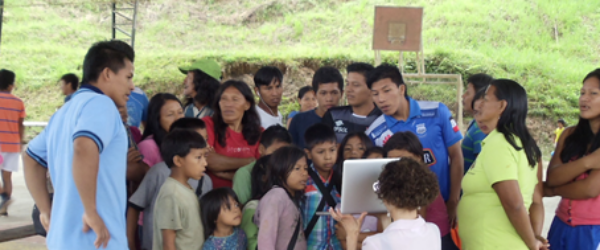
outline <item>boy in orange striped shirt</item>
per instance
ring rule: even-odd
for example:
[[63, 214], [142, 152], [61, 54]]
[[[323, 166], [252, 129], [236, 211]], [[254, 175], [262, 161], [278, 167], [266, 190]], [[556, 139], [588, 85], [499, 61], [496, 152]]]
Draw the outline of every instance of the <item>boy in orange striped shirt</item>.
[[15, 79], [15, 74], [11, 71], [3, 69], [0, 72], [0, 153], [5, 160], [0, 165], [1, 179], [3, 184], [0, 188], [0, 216], [7, 215], [7, 209], [11, 202], [12, 184], [11, 176], [12, 172], [18, 172], [21, 149], [21, 143], [24, 132], [23, 121], [25, 117], [25, 111], [24, 104], [21, 99], [11, 94], [14, 87]]

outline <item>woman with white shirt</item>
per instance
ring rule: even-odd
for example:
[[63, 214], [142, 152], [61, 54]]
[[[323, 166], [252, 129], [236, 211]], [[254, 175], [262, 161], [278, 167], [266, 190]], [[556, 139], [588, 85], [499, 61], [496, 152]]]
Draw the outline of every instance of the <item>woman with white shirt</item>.
[[[428, 205], [436, 198], [439, 192], [436, 176], [433, 172], [427, 169], [420, 163], [410, 158], [402, 158], [401, 160], [388, 163], [378, 178], [379, 183], [378, 196], [383, 202], [389, 212], [389, 217], [385, 215], [380, 217], [384, 227], [383, 233], [367, 237], [362, 244], [362, 249], [410, 249], [441, 250], [441, 241], [439, 228], [435, 224], [427, 222], [417, 213], [419, 209]], [[357, 250], [357, 238], [366, 212], [362, 213], [358, 220], [351, 215], [344, 215], [337, 211], [330, 209], [331, 216], [343, 226], [347, 233], [347, 250]]]

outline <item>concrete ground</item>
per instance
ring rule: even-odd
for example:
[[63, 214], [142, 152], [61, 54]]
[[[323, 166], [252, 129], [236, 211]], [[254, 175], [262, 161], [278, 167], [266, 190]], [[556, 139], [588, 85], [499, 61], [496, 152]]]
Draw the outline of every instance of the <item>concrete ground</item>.
[[[32, 223], [32, 219], [31, 214], [34, 203], [26, 187], [22, 168], [20, 168], [19, 172], [13, 174], [12, 181], [13, 179], [13, 192], [12, 197], [14, 201], [8, 210], [8, 217], [0, 217], [0, 230], [23, 226]], [[45, 237], [37, 236], [9, 242], [0, 243], [0, 250], [29, 250], [46, 249], [45, 244]]]
[[[0, 230], [26, 225], [32, 222], [31, 214], [34, 203], [25, 185], [22, 167], [19, 172], [13, 174], [13, 194], [12, 196], [14, 200], [8, 211], [9, 215], [8, 217], [0, 217]], [[12, 250], [16, 249], [23, 250], [31, 250], [46, 249], [45, 244], [45, 238], [38, 236], [18, 240], [4, 243], [0, 243], [0, 250]], [[544, 198], [545, 211], [544, 234], [545, 236], [554, 217], [554, 213], [560, 199], [559, 197], [555, 197], [551, 198]]]

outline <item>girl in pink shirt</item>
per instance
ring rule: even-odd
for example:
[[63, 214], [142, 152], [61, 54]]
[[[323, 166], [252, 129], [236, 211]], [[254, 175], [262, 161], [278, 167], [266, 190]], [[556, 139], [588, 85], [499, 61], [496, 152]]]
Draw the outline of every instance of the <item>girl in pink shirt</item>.
[[302, 149], [292, 146], [277, 149], [271, 156], [267, 168], [267, 172], [273, 186], [260, 200], [254, 216], [254, 222], [259, 228], [257, 240], [258, 244], [258, 249], [265, 250], [307, 250], [307, 243], [304, 233], [299, 203], [303, 196], [303, 192], [306, 187], [306, 183], [308, 179], [308, 167], [306, 155]]
[[[385, 227], [384, 232], [366, 238], [362, 244], [362, 249], [366, 250], [373, 249], [410, 249], [441, 250], [441, 244], [440, 231], [436, 225], [426, 221], [419, 215], [418, 210], [429, 205], [439, 194], [436, 175], [419, 162], [414, 160], [409, 157], [405, 157], [398, 161], [390, 162], [384, 168], [378, 180], [379, 184], [378, 195], [386, 207], [393, 222], [389, 224], [389, 216], [379, 216]], [[347, 250], [357, 250], [357, 239], [363, 219], [366, 215], [366, 211], [357, 219], [351, 215], [344, 215], [330, 208], [330, 213], [336, 221], [340, 222], [347, 232]]]
[[173, 123], [184, 116], [182, 105], [179, 99], [172, 94], [166, 93], [160, 93], [152, 97], [148, 106], [148, 117], [146, 126], [143, 133], [142, 140], [138, 145], [140, 153], [144, 156], [143, 161], [150, 167], [163, 161], [160, 152], [160, 146], [164, 137]]
[[551, 250], [586, 249], [600, 249], [600, 121], [600, 69], [596, 69], [588, 74], [584, 79], [579, 98], [580, 117], [577, 125], [565, 129], [559, 139], [553, 156], [549, 164], [546, 185], [544, 185], [544, 196], [561, 196], [561, 200], [556, 211], [556, 215], [550, 227], [548, 238]]

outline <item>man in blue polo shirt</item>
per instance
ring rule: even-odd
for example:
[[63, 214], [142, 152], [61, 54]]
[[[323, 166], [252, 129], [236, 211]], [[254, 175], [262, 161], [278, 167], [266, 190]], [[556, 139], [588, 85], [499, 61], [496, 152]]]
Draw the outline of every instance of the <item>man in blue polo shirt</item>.
[[[94, 249], [101, 247], [108, 249], [128, 249], [125, 218], [126, 204], [126, 170], [128, 139], [117, 106], [124, 107], [134, 86], [132, 80], [134, 69], [134, 50], [122, 41], [107, 41], [94, 44], [89, 50], [84, 59], [82, 85], [69, 101], [54, 114], [45, 130], [32, 140], [23, 156], [26, 183], [40, 212], [40, 220], [47, 231], [47, 249]], [[51, 207], [46, 184], [46, 173], [48, 169], [54, 188], [54, 199]]]
[[454, 221], [461, 188], [461, 182], [463, 175], [463, 159], [460, 142], [462, 135], [448, 108], [443, 103], [427, 101], [417, 101], [407, 96], [407, 87], [398, 68], [391, 65], [382, 65], [369, 72], [367, 79], [367, 84], [371, 91], [374, 101], [383, 114], [372, 123], [366, 132], [377, 146], [383, 146], [394, 133], [402, 131], [409, 131], [418, 136], [424, 148], [425, 163], [437, 174], [440, 189], [446, 203], [450, 220]]

